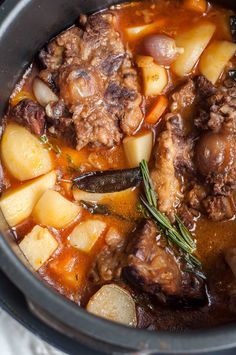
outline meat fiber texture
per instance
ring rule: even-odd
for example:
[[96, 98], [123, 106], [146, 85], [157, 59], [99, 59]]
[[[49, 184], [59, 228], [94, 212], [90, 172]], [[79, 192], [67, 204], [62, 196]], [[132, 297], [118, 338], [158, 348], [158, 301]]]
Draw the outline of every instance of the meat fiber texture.
[[[140, 90], [137, 73], [132, 64], [132, 55], [124, 46], [119, 33], [115, 30], [115, 18], [112, 13], [104, 12], [87, 17], [81, 16], [79, 25], [71, 28], [60, 35], [41, 51], [39, 57], [43, 69], [40, 73], [40, 77], [53, 89], [64, 103], [70, 114], [69, 121], [74, 127], [76, 134], [76, 144], [78, 151], [87, 145], [94, 147], [111, 147], [120, 143], [124, 135], [132, 135], [139, 127], [143, 118], [143, 114], [141, 110], [142, 97]], [[50, 109], [50, 103], [45, 112], [51, 112], [50, 123], [60, 130], [59, 122], [65, 120], [62, 112], [60, 117], [54, 115], [55, 110]]]
[[[187, 227], [193, 227], [195, 217], [199, 217], [199, 213], [203, 213], [212, 220], [219, 221], [232, 218], [236, 210], [233, 195], [236, 185], [236, 145], [235, 140], [236, 128], [236, 82], [229, 79], [224, 80], [217, 88], [201, 75], [193, 80], [190, 79], [175, 90], [172, 96], [171, 112], [166, 115], [163, 120], [164, 126], [163, 132], [158, 136], [154, 152], [154, 164], [151, 174], [158, 197], [158, 208], [172, 219], [175, 213], [179, 214]], [[184, 110], [194, 104], [193, 123], [190, 132], [186, 133], [183, 122]], [[210, 151], [209, 158], [205, 153]]]

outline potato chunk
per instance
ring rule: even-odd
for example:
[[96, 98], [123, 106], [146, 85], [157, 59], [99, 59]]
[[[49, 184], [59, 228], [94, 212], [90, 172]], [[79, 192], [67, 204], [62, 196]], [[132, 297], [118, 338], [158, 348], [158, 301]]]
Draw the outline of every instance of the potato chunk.
[[166, 21], [166, 20], [163, 16], [163, 18], [160, 17], [159, 19], [152, 23], [138, 26], [126, 28], [126, 34], [129, 40], [137, 40], [151, 33], [158, 31], [158, 29], [165, 25]]
[[28, 235], [26, 235], [19, 245], [20, 248], [31, 265], [36, 271], [46, 262], [55, 251], [58, 247], [58, 243], [56, 240], [48, 230], [37, 225], [36, 225]]
[[184, 76], [190, 73], [199, 59], [202, 53], [208, 44], [212, 37], [217, 27], [212, 23], [208, 22], [201, 22], [193, 27], [193, 28], [182, 33], [176, 38], [176, 46], [184, 49], [184, 53], [180, 54], [176, 61], [172, 64], [172, 69], [176, 74], [180, 76]]
[[45, 150], [39, 140], [25, 128], [13, 123], [7, 126], [3, 135], [1, 145], [1, 154], [4, 165], [15, 178], [21, 181], [28, 180], [37, 177], [46, 173], [53, 169], [53, 166], [50, 154], [47, 150]]
[[107, 225], [103, 222], [99, 220], [88, 220], [86, 221], [81, 223], [77, 226], [76, 226], [72, 232], [69, 237], [70, 243], [72, 246], [77, 248], [85, 252], [90, 252], [90, 251], [93, 247], [105, 229]]
[[231, 58], [232, 58], [236, 51], [236, 44], [231, 42], [225, 41], [214, 41], [208, 46], [202, 55], [199, 65], [200, 72], [210, 81], [215, 84], [218, 79], [223, 72], [225, 67]]
[[101, 288], [92, 296], [87, 306], [87, 310], [92, 313], [98, 316], [120, 323], [130, 326], [135, 327], [137, 324], [136, 310], [134, 301], [129, 292], [119, 286], [112, 284], [101, 286]]
[[25, 184], [16, 189], [7, 191], [0, 199], [0, 206], [5, 217], [9, 225], [12, 227], [18, 224], [30, 216], [35, 205], [44, 192], [48, 189], [53, 188], [56, 182], [56, 173], [57, 172], [53, 171], [49, 173]]
[[142, 160], [144, 159], [148, 161], [149, 161], [151, 154], [153, 143], [153, 136], [152, 131], [149, 131], [143, 134], [139, 134], [135, 136], [131, 136], [127, 137], [123, 140], [124, 151], [130, 167], [137, 167]]
[[60, 229], [65, 227], [73, 221], [77, 217], [81, 210], [81, 207], [63, 197], [60, 193], [53, 190], [47, 190], [42, 196], [36, 205], [33, 211], [33, 217], [38, 223]]
[[168, 83], [168, 77], [167, 72], [165, 68], [155, 63], [152, 64], [148, 66], [142, 67], [142, 71], [144, 88], [144, 95], [147, 96], [155, 96], [161, 94], [164, 89]]

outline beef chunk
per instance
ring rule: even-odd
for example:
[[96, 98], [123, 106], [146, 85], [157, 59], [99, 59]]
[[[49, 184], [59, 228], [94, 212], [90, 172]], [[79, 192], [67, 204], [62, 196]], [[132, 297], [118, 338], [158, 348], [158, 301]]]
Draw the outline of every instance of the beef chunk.
[[20, 124], [24, 125], [25, 127], [29, 128], [32, 133], [37, 135], [41, 135], [44, 133], [45, 125], [45, 111], [40, 105], [29, 99], [25, 99], [21, 101], [14, 107], [13, 107], [10, 114], [13, 119]]
[[191, 171], [193, 169], [192, 165], [191, 154], [192, 140], [184, 135], [182, 117], [178, 114], [167, 114], [164, 119], [165, 127], [163, 131], [158, 137], [156, 146], [154, 149], [154, 158], [155, 160], [153, 169], [151, 171], [151, 176], [154, 184], [154, 188], [158, 196], [158, 206], [161, 212], [165, 213], [170, 217], [171, 217], [175, 209], [179, 204], [183, 197], [181, 190], [182, 189], [181, 182], [178, 176], [186, 169]]
[[115, 29], [115, 18], [111, 13], [106, 12], [87, 16], [81, 16], [80, 28], [74, 27], [61, 34], [42, 51], [40, 56], [44, 69], [39, 76], [50, 85], [58, 89], [60, 98], [64, 100], [66, 106], [71, 113], [76, 133], [77, 147], [78, 151], [86, 145], [94, 147], [111, 147], [121, 142], [124, 134], [132, 135], [138, 129], [143, 118], [142, 112], [140, 107], [142, 100], [139, 86], [137, 73], [132, 64], [132, 54], [125, 49], [119, 34]]
[[200, 75], [201, 76], [197, 76], [194, 80], [196, 91], [197, 94], [200, 99], [205, 99], [215, 94], [216, 92], [216, 87], [207, 79], [204, 76]]
[[92, 267], [92, 270], [89, 276], [90, 280], [98, 284], [102, 284], [112, 280], [120, 278], [122, 266], [126, 257], [124, 250], [125, 246], [125, 238], [112, 226], [108, 231], [105, 237], [105, 245], [102, 250], [97, 256], [95, 261]]
[[56, 102], [50, 102], [46, 107], [46, 117], [48, 129], [50, 133], [59, 137], [63, 138], [66, 142], [68, 144], [73, 147], [77, 146], [76, 145], [76, 139], [74, 123], [67, 110], [64, 101], [61, 99]]
[[186, 271], [184, 262], [181, 261], [181, 257], [174, 252], [161, 235], [156, 226], [151, 220], [143, 222], [136, 232], [136, 234], [133, 238], [133, 242], [130, 248], [127, 264], [123, 269], [123, 274], [127, 281], [140, 290], [155, 297], [162, 303], [175, 302], [202, 302], [205, 297], [204, 281], [194, 274]]
[[172, 95], [172, 99], [173, 101], [171, 107], [171, 111], [174, 112], [180, 112], [185, 108], [191, 105], [194, 101], [196, 96], [195, 91], [195, 86], [193, 80], [189, 79], [188, 81], [182, 84], [178, 87], [177, 88]]
[[[202, 93], [206, 91], [203, 84], [200, 85], [200, 78], [199, 81], [199, 88], [200, 96], [206, 99], [200, 101], [200, 108], [198, 113], [194, 121], [195, 125], [199, 128], [203, 130], [210, 130], [214, 132], [218, 132], [223, 130], [226, 132], [236, 132], [236, 82], [232, 80], [228, 80], [221, 85], [220, 87], [216, 89], [208, 90], [207, 96], [203, 96]], [[205, 83], [206, 79], [202, 79], [201, 83]]]
[[221, 196], [208, 196], [207, 198], [203, 200], [203, 204], [205, 208], [206, 212], [211, 219], [215, 221], [221, 221], [223, 220], [232, 218], [234, 216], [236, 208], [233, 199], [229, 197]]

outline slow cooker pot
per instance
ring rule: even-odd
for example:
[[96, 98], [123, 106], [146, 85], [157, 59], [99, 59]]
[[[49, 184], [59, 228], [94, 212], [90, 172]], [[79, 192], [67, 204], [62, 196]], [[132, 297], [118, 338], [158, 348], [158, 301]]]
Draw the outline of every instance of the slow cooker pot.
[[[156, 332], [130, 328], [93, 316], [59, 294], [41, 281], [38, 275], [33, 272], [14, 241], [14, 236], [9, 231], [4, 217], [0, 214], [0, 267], [10, 280], [18, 287], [28, 300], [28, 305], [33, 313], [56, 330], [73, 339], [73, 343], [85, 344], [91, 348], [109, 353], [172, 354], [176, 353], [187, 354], [208, 352], [236, 347], [236, 324], [231, 324], [207, 330], [190, 331], [182, 333]], [[1, 50], [0, 59], [0, 118], [4, 113], [8, 98], [15, 85], [32, 60], [34, 55], [48, 40], [73, 23], [80, 13], [91, 13], [100, 9], [104, 8], [121, 1], [113, 0], [7, 0], [0, 6], [0, 46]], [[236, 9], [235, 0], [222, 1], [224, 6], [228, 5]]]

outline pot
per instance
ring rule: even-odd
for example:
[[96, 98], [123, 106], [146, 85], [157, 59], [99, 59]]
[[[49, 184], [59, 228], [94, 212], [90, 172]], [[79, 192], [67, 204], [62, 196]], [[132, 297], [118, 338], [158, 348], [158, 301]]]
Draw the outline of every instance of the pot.
[[[208, 352], [236, 347], [236, 324], [232, 324], [207, 330], [190, 331], [182, 333], [156, 332], [134, 329], [99, 318], [90, 314], [72, 302], [66, 299], [40, 280], [38, 275], [31, 270], [27, 262], [14, 241], [14, 237], [9, 231], [4, 217], [0, 213], [0, 267], [7, 276], [27, 298], [30, 309], [42, 320], [61, 333], [72, 339], [75, 343], [87, 345], [91, 348], [108, 353], [172, 354], [176, 353], [187, 354]], [[46, 0], [6, 0], [0, 9], [0, 46], [1, 50], [0, 61], [0, 95], [1, 99], [0, 106], [0, 114], [2, 118], [9, 97], [15, 85], [32, 60], [35, 53], [51, 38], [73, 23], [80, 13], [91, 13], [119, 2], [115, 0], [56, 0], [52, 1]], [[235, 0], [221, 1], [226, 5], [236, 8]]]

